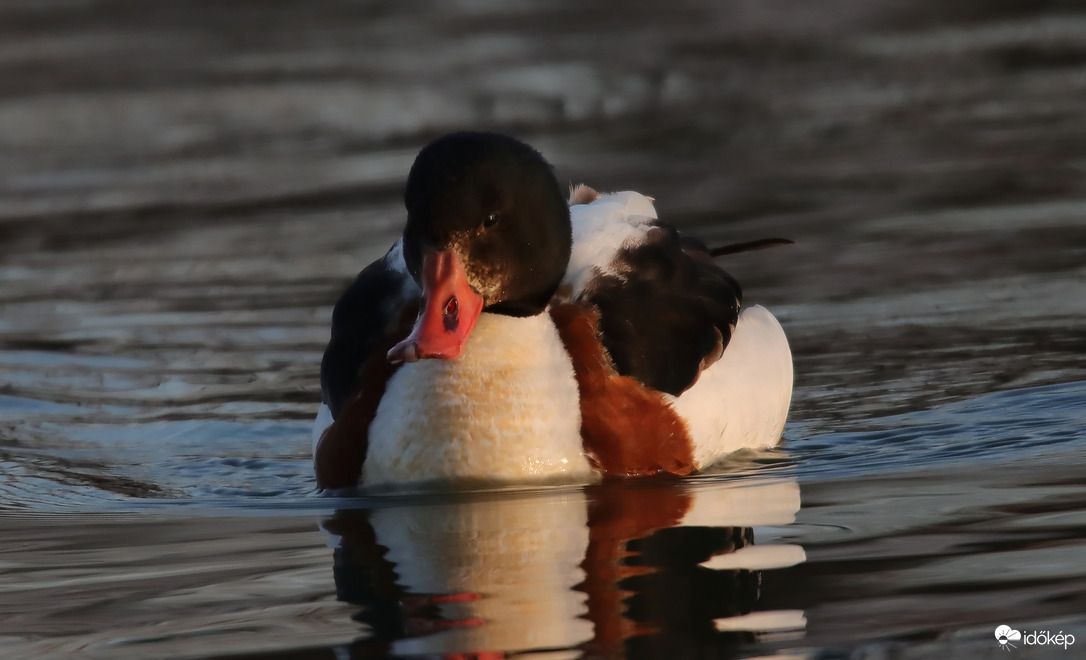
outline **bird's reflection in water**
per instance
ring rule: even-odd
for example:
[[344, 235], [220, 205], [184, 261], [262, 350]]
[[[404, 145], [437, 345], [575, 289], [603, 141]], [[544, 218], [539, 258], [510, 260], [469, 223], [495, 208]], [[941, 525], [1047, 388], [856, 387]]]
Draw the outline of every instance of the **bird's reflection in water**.
[[335, 579], [338, 599], [363, 606], [356, 616], [371, 632], [342, 651], [351, 658], [388, 657], [499, 658], [515, 656], [637, 658], [732, 657], [746, 644], [773, 634], [803, 634], [802, 611], [758, 611], [761, 571], [793, 565], [805, 560], [801, 547], [774, 542], [774, 526], [791, 523], [799, 506], [799, 487], [793, 480], [731, 481], [709, 480], [609, 482], [578, 490], [450, 496], [367, 510], [341, 510], [321, 524], [333, 538]]

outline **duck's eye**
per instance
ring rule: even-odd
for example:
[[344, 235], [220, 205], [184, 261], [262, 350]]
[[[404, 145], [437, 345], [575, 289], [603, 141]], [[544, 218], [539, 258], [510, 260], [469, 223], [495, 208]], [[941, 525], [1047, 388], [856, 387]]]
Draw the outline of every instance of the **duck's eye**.
[[492, 228], [498, 224], [499, 219], [499, 215], [495, 212], [496, 213], [490, 213], [481, 226], [485, 229], [489, 229]]

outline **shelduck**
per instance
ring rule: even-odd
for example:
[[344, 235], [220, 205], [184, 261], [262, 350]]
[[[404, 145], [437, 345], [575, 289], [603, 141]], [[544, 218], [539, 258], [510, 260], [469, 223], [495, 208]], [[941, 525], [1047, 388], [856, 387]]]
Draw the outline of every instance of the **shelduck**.
[[331, 337], [321, 364], [322, 405], [314, 429], [314, 462], [318, 485], [327, 490], [383, 483], [560, 480], [587, 480], [603, 475], [690, 474], [739, 449], [772, 446], [779, 443], [790, 403], [793, 373], [789, 344], [777, 320], [763, 306], [742, 307], [740, 285], [713, 262], [714, 251], [659, 220], [651, 198], [632, 191], [606, 194], [578, 185], [567, 200], [548, 163], [531, 146], [501, 134], [465, 132], [443, 136], [422, 149], [409, 172], [405, 192], [407, 220], [403, 235], [384, 256], [364, 269], [340, 298], [333, 311]]

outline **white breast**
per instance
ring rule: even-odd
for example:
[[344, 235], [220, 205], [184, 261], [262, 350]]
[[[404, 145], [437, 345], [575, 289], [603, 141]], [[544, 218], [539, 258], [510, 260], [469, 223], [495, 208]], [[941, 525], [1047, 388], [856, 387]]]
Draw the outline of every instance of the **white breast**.
[[521, 319], [486, 313], [480, 316], [461, 357], [455, 360], [428, 359], [402, 365], [389, 381], [371, 426], [362, 482], [366, 484], [442, 479], [519, 480], [553, 478], [583, 479], [593, 474], [582, 452], [578, 390], [572, 365], [548, 314]]

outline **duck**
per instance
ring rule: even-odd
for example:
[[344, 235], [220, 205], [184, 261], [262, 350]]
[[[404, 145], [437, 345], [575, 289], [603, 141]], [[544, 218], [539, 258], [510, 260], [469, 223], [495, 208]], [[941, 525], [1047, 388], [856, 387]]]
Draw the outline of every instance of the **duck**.
[[313, 430], [313, 453], [317, 487], [325, 491], [384, 485], [570, 482], [667, 474], [685, 476], [704, 469], [739, 450], [779, 445], [791, 400], [793, 377], [791, 352], [780, 322], [762, 305], [743, 306], [741, 285], [714, 261], [730, 248], [714, 249], [660, 220], [651, 197], [632, 191], [603, 194], [583, 184], [565, 192], [541, 152], [506, 134], [468, 131], [443, 135], [421, 149], [408, 173], [404, 193], [407, 215], [402, 237], [381, 257], [362, 270], [337, 301], [320, 370], [322, 401]]

